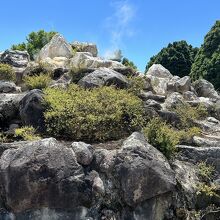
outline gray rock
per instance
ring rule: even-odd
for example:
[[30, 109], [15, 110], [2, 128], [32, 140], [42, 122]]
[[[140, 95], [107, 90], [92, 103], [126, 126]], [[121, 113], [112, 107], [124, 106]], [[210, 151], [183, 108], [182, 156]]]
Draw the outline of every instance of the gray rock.
[[169, 71], [160, 64], [153, 64], [149, 69], [146, 74], [147, 77], [152, 77], [150, 76], [154, 77], [161, 78], [171, 79], [173, 76]]
[[23, 125], [32, 126], [38, 130], [39, 131], [44, 131], [45, 127], [44, 120], [43, 112], [44, 114], [45, 107], [43, 104], [44, 100], [43, 99], [43, 93], [41, 90], [35, 89], [30, 91], [22, 98], [22, 99], [20, 102], [19, 109], [20, 115]]
[[135, 132], [129, 138], [125, 140], [121, 149], [116, 156], [115, 167], [117, 177], [120, 183], [122, 196], [126, 204], [130, 206], [135, 207], [137, 204], [149, 199], [174, 190], [176, 182], [175, 181], [174, 173], [165, 157], [156, 149], [147, 143], [143, 135], [139, 133]]
[[147, 101], [149, 99], [156, 100], [154, 101], [160, 102], [164, 102], [166, 97], [162, 95], [157, 95], [152, 93], [152, 91], [147, 91], [149, 92], [141, 92], [140, 96], [139, 96], [143, 101]]
[[179, 93], [177, 92], [173, 92], [175, 93], [170, 94], [165, 101], [165, 102], [166, 103], [162, 104], [164, 109], [167, 110], [169, 110], [177, 106], [177, 105], [184, 104], [184, 100], [183, 96]]
[[205, 136], [201, 137], [195, 136], [193, 138], [193, 142], [196, 146], [203, 147], [219, 147], [220, 149], [220, 137], [219, 140], [215, 139], [214, 139], [211, 137]]
[[14, 67], [23, 68], [21, 67], [26, 67], [29, 61], [30, 60], [29, 55], [26, 51], [10, 50], [7, 50], [1, 55], [0, 62], [8, 64]]
[[110, 69], [124, 68], [124, 65], [116, 61], [107, 60], [97, 57], [93, 57], [91, 53], [87, 52], [78, 52], [74, 54], [73, 58], [70, 59], [70, 68], [74, 70], [75, 73], [84, 71], [88, 69], [96, 69], [101, 67], [112, 68]]
[[43, 47], [39, 53], [37, 60], [39, 61], [41, 60], [45, 60], [46, 58], [50, 58], [52, 59], [56, 57], [58, 57], [71, 58], [73, 55], [72, 48], [70, 44], [68, 44], [66, 40], [60, 34], [56, 34], [51, 40], [50, 42]]
[[161, 110], [162, 108], [161, 104], [158, 102], [152, 99], [148, 99], [148, 100], [144, 102], [144, 106], [145, 105], [148, 107], [154, 108], [156, 110]]
[[218, 94], [215, 90], [213, 85], [211, 83], [204, 79], [200, 79], [196, 81], [193, 84], [194, 89], [195, 89], [198, 95], [198, 96], [202, 97], [206, 97], [216, 99], [220, 99], [219, 95]]
[[0, 126], [2, 126], [6, 123], [7, 125], [12, 119], [17, 117], [18, 115], [19, 107], [19, 103], [21, 99], [26, 95], [22, 93], [18, 94], [6, 94], [2, 93], [4, 94], [0, 94], [0, 118], [1, 124]]
[[100, 68], [95, 71], [87, 75], [81, 79], [77, 84], [85, 88], [90, 88], [103, 86], [107, 86], [114, 85], [119, 88], [127, 88], [129, 83], [128, 82], [127, 78], [121, 74], [113, 70], [106, 68]]
[[14, 82], [1, 81], [0, 79], [0, 93], [9, 93], [14, 92], [18, 89], [17, 88]]
[[191, 80], [189, 76], [185, 76], [181, 78], [182, 79], [177, 80], [175, 87], [176, 85], [176, 91], [182, 93], [190, 90], [191, 86]]
[[172, 126], [176, 126], [181, 123], [181, 121], [179, 117], [176, 112], [169, 111], [165, 110], [162, 110], [158, 111], [159, 116], [165, 121], [168, 123], [174, 125]]
[[178, 159], [181, 160], [190, 162], [195, 164], [196, 163], [200, 163], [198, 162], [204, 161], [208, 164], [214, 166], [215, 166], [216, 171], [220, 174], [220, 147], [197, 147], [181, 145], [178, 145], [177, 147], [179, 151]]
[[96, 45], [92, 43], [78, 42], [76, 41], [71, 44], [71, 45], [75, 51], [76, 50], [78, 52], [87, 52], [91, 53], [94, 57], [97, 57], [98, 53], [98, 50]]
[[83, 142], [73, 142], [71, 145], [71, 147], [75, 153], [76, 154], [77, 162], [83, 165], [88, 165], [92, 162], [93, 158], [92, 146]]
[[186, 101], [194, 101], [198, 100], [198, 98], [195, 94], [195, 93], [191, 91], [187, 91], [183, 93], [183, 96]]
[[18, 149], [7, 149], [2, 155], [0, 161], [0, 167], [1, 191], [2, 195], [5, 199], [5, 205], [15, 212], [20, 212], [31, 209], [37, 209], [42, 207], [57, 208], [65, 210], [89, 204], [91, 199], [91, 194], [84, 181], [84, 173], [82, 167], [77, 162], [76, 157], [72, 149], [61, 144], [52, 138], [31, 142], [17, 142]]
[[162, 95], [167, 95], [167, 87], [168, 83], [173, 76], [172, 75], [168, 70], [161, 65], [159, 64], [153, 64], [149, 69], [147, 73], [146, 72], [146, 77], [150, 79], [150, 82], [154, 92], [157, 94]]
[[174, 76], [168, 83], [167, 88], [169, 92], [176, 92], [183, 93], [188, 91], [191, 90], [191, 80], [189, 76], [185, 76], [181, 78], [177, 76]]

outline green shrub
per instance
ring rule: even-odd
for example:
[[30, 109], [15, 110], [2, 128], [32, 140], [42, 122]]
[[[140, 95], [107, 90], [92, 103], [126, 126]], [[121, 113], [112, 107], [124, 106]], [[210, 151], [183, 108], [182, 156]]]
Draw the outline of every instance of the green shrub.
[[10, 65], [6, 64], [1, 64], [0, 62], [0, 80], [1, 80], [15, 81], [16, 80], [16, 76], [14, 71], [12, 67]]
[[217, 192], [218, 188], [215, 184], [210, 185], [210, 184], [203, 183], [199, 183], [197, 186], [197, 190], [196, 194], [199, 195], [203, 195], [207, 197], [219, 197], [220, 199], [220, 197]]
[[190, 142], [194, 136], [199, 136], [201, 133], [201, 129], [197, 127], [191, 127], [189, 128], [188, 128], [184, 130], [184, 129], [179, 131], [180, 138], [181, 142]]
[[7, 137], [4, 133], [0, 132], [0, 143], [3, 143], [7, 141]]
[[40, 135], [39, 137], [36, 133], [35, 127], [34, 129], [32, 126], [23, 126], [25, 127], [15, 129], [15, 136], [22, 139], [22, 140], [29, 141], [39, 140], [40, 139]]
[[130, 77], [129, 79], [130, 87], [129, 85], [128, 91], [136, 95], [140, 95], [141, 91], [144, 89], [145, 83], [145, 79], [142, 77], [138, 76], [136, 77]]
[[124, 57], [122, 61], [122, 64], [133, 69], [135, 71], [137, 71], [137, 66], [131, 61]]
[[42, 74], [31, 76], [27, 76], [24, 78], [24, 82], [30, 90], [31, 89], [43, 89], [47, 87], [50, 83], [52, 79], [51, 78], [49, 74], [43, 74], [42, 72]]
[[189, 128], [194, 126], [194, 121], [197, 120], [207, 117], [208, 114], [206, 109], [205, 109], [204, 105], [200, 104], [196, 107], [193, 107], [188, 104], [189, 103], [183, 103], [185, 104], [180, 104], [178, 105], [174, 108], [172, 110], [177, 113], [177, 114], [180, 118], [181, 124], [181, 128]]
[[48, 88], [44, 91], [45, 95], [46, 106], [45, 119], [48, 132], [53, 135], [70, 138], [75, 140], [98, 141], [118, 139], [123, 137], [142, 126], [143, 122], [143, 117], [144, 111], [141, 100], [137, 97], [129, 93], [125, 90], [118, 90], [112, 87], [103, 87], [90, 90], [85, 90], [74, 84], [71, 84], [67, 90], [59, 88]]
[[213, 166], [209, 165], [205, 162], [201, 162], [198, 164], [199, 174], [203, 179], [204, 177], [207, 181], [208, 178], [208, 180], [212, 178], [210, 177], [212, 177], [215, 170], [215, 168]]
[[174, 129], [159, 118], [153, 118], [147, 125], [145, 129], [144, 128], [144, 133], [146, 137], [148, 140], [148, 142], [159, 150], [169, 159], [173, 156], [176, 151], [176, 146], [179, 142], [180, 138], [179, 132], [175, 130]]

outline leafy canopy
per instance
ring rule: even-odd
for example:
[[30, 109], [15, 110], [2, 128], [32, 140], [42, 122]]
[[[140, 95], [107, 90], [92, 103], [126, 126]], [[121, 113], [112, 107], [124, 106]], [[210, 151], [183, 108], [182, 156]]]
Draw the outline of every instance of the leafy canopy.
[[146, 67], [146, 71], [154, 64], [160, 64], [166, 68], [174, 75], [176, 75], [182, 77], [190, 74], [191, 67], [195, 57], [198, 51], [198, 48], [194, 48], [185, 41], [176, 41], [178, 42], [169, 43], [167, 47], [163, 48], [158, 54], [150, 58], [150, 60], [147, 65]]
[[57, 32], [52, 31], [48, 32], [47, 32], [43, 30], [40, 30], [36, 32], [32, 32], [26, 37], [27, 42], [25, 44], [24, 42], [16, 45], [12, 45], [11, 49], [14, 50], [27, 50], [29, 54], [31, 59], [33, 60], [37, 53], [48, 43]]
[[207, 34], [204, 39], [204, 42], [199, 50], [198, 54], [196, 55], [194, 64], [192, 65], [191, 76], [194, 80], [201, 78], [204, 78], [209, 81], [214, 85], [216, 89], [220, 89], [220, 20], [218, 20]]

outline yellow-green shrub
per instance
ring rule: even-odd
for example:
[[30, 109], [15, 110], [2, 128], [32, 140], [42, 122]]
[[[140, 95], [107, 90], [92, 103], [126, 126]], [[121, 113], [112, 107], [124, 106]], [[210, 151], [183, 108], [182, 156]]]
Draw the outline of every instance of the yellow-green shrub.
[[199, 174], [202, 178], [203, 178], [207, 180], [210, 180], [214, 173], [215, 169], [213, 166], [209, 165], [205, 162], [201, 162], [198, 164]]
[[16, 76], [14, 71], [12, 67], [10, 65], [6, 64], [0, 64], [0, 80], [1, 80], [15, 81], [16, 80]]
[[207, 111], [203, 105], [201, 104], [200, 103], [197, 107], [193, 107], [188, 104], [189, 103], [183, 103], [185, 104], [180, 104], [178, 105], [174, 108], [172, 110], [177, 113], [178, 116], [180, 117], [181, 125], [182, 128], [189, 128], [194, 126], [194, 121], [200, 119], [207, 117]]
[[52, 79], [51, 78], [49, 74], [39, 74], [41, 75], [27, 76], [24, 78], [24, 82], [30, 90], [31, 89], [43, 89], [47, 87], [50, 83]]
[[56, 136], [65, 136], [72, 139], [79, 140], [99, 141], [117, 139], [121, 138], [143, 125], [143, 117], [144, 111], [141, 100], [137, 97], [129, 93], [125, 90], [118, 90], [112, 87], [103, 87], [90, 90], [85, 90], [74, 84], [71, 84], [67, 90], [59, 88], [48, 88], [44, 91], [45, 95], [45, 100], [47, 104], [47, 109], [45, 113], [45, 119], [48, 132]]
[[19, 128], [15, 129], [15, 136], [21, 138], [22, 140], [29, 141], [39, 140], [40, 139], [40, 135], [39, 137], [36, 133], [35, 127], [34, 129], [32, 126], [26, 126]]
[[130, 76], [129, 81], [130, 87], [129, 85], [128, 91], [136, 95], [139, 95], [144, 88], [145, 82], [143, 77], [138, 76], [134, 77], [135, 76], [131, 77]]
[[176, 151], [176, 146], [179, 142], [180, 138], [179, 132], [175, 130], [169, 125], [167, 124], [159, 118], [153, 118], [153, 119], [149, 121], [149, 122], [144, 130], [144, 133], [149, 143], [155, 147], [163, 153], [167, 158], [171, 158], [172, 156]]

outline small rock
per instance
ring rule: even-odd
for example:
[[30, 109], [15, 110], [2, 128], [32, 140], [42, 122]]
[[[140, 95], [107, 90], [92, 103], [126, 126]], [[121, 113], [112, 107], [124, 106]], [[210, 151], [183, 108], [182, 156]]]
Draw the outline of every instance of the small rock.
[[83, 165], [89, 165], [92, 161], [93, 159], [92, 146], [83, 142], [73, 142], [71, 146], [71, 147], [75, 153], [76, 154], [77, 162]]

